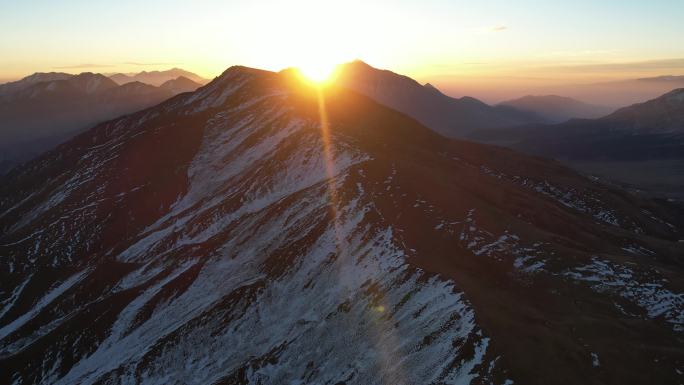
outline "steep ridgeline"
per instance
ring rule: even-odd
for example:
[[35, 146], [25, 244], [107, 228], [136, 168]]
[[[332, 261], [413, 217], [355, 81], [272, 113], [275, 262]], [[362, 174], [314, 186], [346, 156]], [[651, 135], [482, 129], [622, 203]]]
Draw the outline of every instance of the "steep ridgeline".
[[595, 183], [555, 163], [493, 147], [444, 139], [411, 119], [347, 89], [311, 90], [292, 75], [235, 67], [195, 93], [179, 95], [155, 107], [96, 126], [49, 153], [9, 173], [0, 184], [0, 383], [17, 384], [572, 384], [676, 383], [682, 381], [684, 316], [681, 214]]
[[377, 69], [359, 60], [338, 66], [336, 82], [365, 95], [387, 106], [410, 116], [444, 136], [452, 138], [462, 138], [475, 131], [485, 128], [507, 127], [524, 124], [544, 122], [546, 120], [531, 112], [525, 112], [509, 106], [490, 106], [472, 97], [453, 98], [446, 95], [430, 84], [422, 85], [410, 78], [390, 71]]
[[181, 92], [193, 91], [201, 86], [184, 77], [167, 82], [161, 88], [139, 82], [130, 82], [120, 86], [110, 79], [100, 74], [86, 73], [75, 75], [56, 73], [33, 74], [19, 81], [0, 85], [0, 174], [16, 164], [30, 159], [66, 140], [94, 124], [155, 105]]

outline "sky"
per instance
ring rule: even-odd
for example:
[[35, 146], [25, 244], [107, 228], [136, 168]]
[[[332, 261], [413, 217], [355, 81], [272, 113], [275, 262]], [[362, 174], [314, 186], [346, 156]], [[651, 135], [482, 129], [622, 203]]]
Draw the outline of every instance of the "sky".
[[471, 89], [587, 82], [671, 74], [684, 76], [684, 0], [576, 0], [572, 1], [536, 0], [488, 0], [472, 1], [450, 0], [395, 1], [235, 0], [120, 0], [116, 1], [84, 0], [0, 0], [0, 82], [20, 78], [34, 72], [126, 72], [181, 67], [211, 79], [230, 66], [238, 64], [273, 70], [294, 66], [326, 66], [357, 59], [448, 88], [458, 85], [465, 92]]

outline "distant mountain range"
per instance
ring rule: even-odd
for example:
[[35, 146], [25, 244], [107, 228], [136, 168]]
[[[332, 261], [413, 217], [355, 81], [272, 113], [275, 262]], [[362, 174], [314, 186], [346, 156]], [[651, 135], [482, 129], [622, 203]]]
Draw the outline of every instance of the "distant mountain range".
[[[682, 89], [675, 90], [653, 100], [623, 108], [611, 113], [611, 107], [593, 105], [570, 98], [553, 95], [541, 96], [527, 96], [492, 107], [468, 96], [457, 99], [444, 95], [431, 84], [421, 85], [411, 78], [388, 71], [376, 69], [359, 60], [339, 67], [338, 83], [372, 98], [376, 101], [410, 116], [442, 135], [453, 138], [465, 138], [491, 144], [507, 146], [523, 152], [559, 159], [585, 172], [594, 172], [620, 183], [627, 183], [656, 194], [684, 199], [684, 112], [681, 101]], [[666, 76], [611, 83], [608, 87], [619, 95], [619, 85], [650, 84], [656, 89], [682, 81], [684, 77]], [[632, 174], [623, 170], [634, 169]], [[575, 119], [593, 117], [598, 119]]]
[[446, 95], [430, 84], [423, 85], [408, 77], [386, 70], [379, 70], [359, 60], [339, 66], [336, 83], [368, 96], [380, 103], [410, 116], [444, 136], [452, 138], [462, 138], [475, 131], [485, 128], [505, 127], [536, 122], [541, 122], [545, 120], [534, 113], [523, 111], [507, 106], [491, 106], [471, 97], [453, 98]]
[[127, 74], [119, 73], [108, 76], [118, 84], [121, 85], [131, 82], [137, 81], [156, 86], [161, 86], [166, 82], [181, 77], [185, 78], [201, 85], [207, 84], [208, 80], [203, 78], [196, 74], [179, 68], [173, 68], [173, 69], [161, 71], [144, 71], [137, 73], [131, 73]]
[[197, 89], [200, 85], [185, 77], [180, 77], [167, 81], [159, 87], [135, 81], [120, 85], [102, 74], [86, 73], [75, 75], [60, 73], [37, 73], [18, 81], [0, 85], [0, 166], [0, 174], [15, 164], [31, 158], [52, 147], [58, 143], [99, 122], [152, 106], [177, 94]]
[[[195, 93], [183, 93], [156, 106], [97, 125], [0, 178], [0, 384], [289, 384], [308, 385], [331, 384], [608, 385], [677, 384], [682, 380], [684, 308], [684, 216], [675, 205], [645, 199], [578, 174], [555, 161], [468, 141], [447, 139], [408, 116], [346, 87], [310, 88], [290, 75], [234, 66]], [[454, 100], [391, 73], [381, 73], [383, 81], [372, 89], [386, 100], [408, 102], [408, 95], [437, 95], [429, 100], [473, 118], [471, 107], [478, 111], [502, 112], [471, 100]], [[444, 127], [465, 130], [456, 120]], [[427, 103], [412, 111], [426, 113]], [[94, 81], [83, 81], [86, 89], [94, 87]]]
[[566, 121], [572, 118], [596, 118], [604, 116], [614, 111], [615, 108], [603, 106], [588, 104], [572, 98], [555, 95], [528, 95], [520, 98], [499, 103], [500, 106], [507, 106], [537, 114], [544, 119], [553, 123], [558, 123]]
[[[684, 88], [680, 88], [652, 100], [620, 109], [609, 115], [598, 119], [575, 119], [558, 125], [531, 125], [501, 129], [481, 130], [472, 134], [469, 138], [487, 143], [505, 145], [520, 151], [566, 161], [581, 168], [603, 170], [607, 176], [628, 182], [635, 180], [660, 176], [652, 182], [684, 198]], [[633, 162], [631, 163], [614, 163], [619, 174], [614, 174], [605, 168], [609, 162]], [[640, 175], [625, 173], [624, 169], [643, 170]], [[665, 165], [661, 162], [675, 162], [675, 167]], [[644, 168], [647, 164], [653, 167]]]
[[477, 140], [509, 145], [515, 148], [540, 155], [570, 160], [603, 159], [635, 160], [640, 159], [657, 159], [677, 157], [684, 157], [684, 147], [680, 147], [684, 138], [684, 88], [672, 91], [655, 99], [620, 109], [609, 115], [598, 119], [574, 119], [564, 123], [555, 125], [531, 125], [478, 131], [469, 136]]
[[565, 85], [547, 88], [545, 92], [571, 97], [592, 104], [603, 105], [607, 105], [615, 107], [623, 107], [655, 98], [674, 89], [680, 88], [684, 88], [684, 76], [668, 76], [655, 77], [623, 80], [588, 84], [570, 85]]
[[56, 72], [52, 72], [48, 73], [35, 73], [20, 80], [6, 83], [4, 84], [0, 84], [0, 100], [10, 96], [15, 93], [23, 90], [38, 83], [52, 81], [63, 80], [73, 76], [71, 74]]

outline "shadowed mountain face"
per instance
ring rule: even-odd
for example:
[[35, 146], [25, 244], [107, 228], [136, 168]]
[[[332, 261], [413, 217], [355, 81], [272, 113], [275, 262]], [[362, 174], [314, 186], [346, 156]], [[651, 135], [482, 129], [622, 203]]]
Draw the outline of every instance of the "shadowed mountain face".
[[5, 176], [0, 189], [0, 382], [72, 384], [262, 384], [438, 384], [619, 384], [676, 383], [682, 380], [684, 315], [681, 212], [600, 185], [550, 161], [517, 154], [510, 150], [443, 138], [422, 125], [359, 94], [338, 87], [319, 91], [302, 86], [289, 72], [274, 73], [234, 66], [208, 85], [191, 94], [181, 94], [153, 108], [103, 123]]
[[194, 91], [199, 85], [186, 78], [180, 78], [167, 82], [164, 87], [156, 87], [138, 82], [133, 82], [120, 86], [110, 79], [100, 74], [84, 73], [77, 75], [52, 73], [48, 74], [35, 74], [16, 82], [0, 85], [0, 166], [0, 174], [16, 164], [29, 159], [99, 122], [155, 105], [181, 92]]
[[360, 61], [357, 61], [342, 65], [338, 69], [337, 83], [370, 97], [378, 102], [408, 115], [412, 117], [428, 127], [445, 136], [453, 138], [463, 137], [474, 131], [484, 128], [504, 127], [543, 121], [540, 117], [533, 113], [521, 111], [508, 106], [490, 106], [474, 98], [466, 97], [456, 99], [443, 94], [433, 86], [429, 84], [421, 85], [411, 78], [394, 73], [390, 71], [376, 69]]
[[514, 107], [519, 110], [534, 113], [550, 122], [558, 123], [566, 121], [572, 118], [598, 118], [607, 115], [615, 110], [614, 108], [588, 104], [582, 102], [571, 98], [554, 95], [537, 96], [529, 95], [520, 98], [503, 102], [498, 105]]
[[[677, 89], [650, 101], [623, 108], [603, 118], [592, 120], [573, 120], [557, 125], [534, 125], [508, 129], [484, 130], [473, 134], [471, 138], [480, 141], [505, 145], [526, 152], [567, 161], [583, 170], [670, 196], [684, 198], [684, 104], [684, 89]], [[634, 170], [631, 174], [623, 170]]]
[[109, 76], [110, 78], [118, 84], [122, 85], [127, 83], [136, 81], [156, 86], [161, 86], [166, 82], [180, 78], [178, 77], [183, 77], [191, 81], [202, 85], [207, 83], [208, 81], [196, 74], [179, 68], [173, 68], [173, 69], [162, 71], [145, 71], [135, 74], [124, 74], [120, 73]]

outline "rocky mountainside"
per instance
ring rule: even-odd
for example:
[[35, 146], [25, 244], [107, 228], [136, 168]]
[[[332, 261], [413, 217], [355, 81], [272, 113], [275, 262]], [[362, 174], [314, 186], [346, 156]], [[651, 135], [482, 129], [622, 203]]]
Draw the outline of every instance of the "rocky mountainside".
[[200, 86], [185, 78], [181, 78], [168, 82], [165, 87], [157, 87], [137, 82], [132, 82], [119, 86], [112, 80], [100, 74], [86, 73], [75, 75], [53, 73], [49, 74], [34, 74], [17, 82], [0, 85], [0, 166], [0, 174], [20, 162], [26, 161], [87, 128], [97, 123], [152, 106], [179, 93], [195, 89]]
[[490, 106], [472, 97], [453, 98], [446, 95], [430, 84], [422, 85], [410, 78], [385, 70], [376, 69], [359, 60], [339, 66], [337, 73], [336, 82], [371, 98], [378, 102], [408, 115], [442, 135], [453, 138], [461, 138], [478, 129], [504, 127], [537, 122], [545, 121], [534, 113], [521, 111], [509, 106]]
[[605, 187], [551, 161], [521, 155], [506, 149], [445, 139], [410, 118], [345, 88], [312, 89], [290, 72], [274, 73], [234, 66], [210, 84], [190, 94], [181, 94], [155, 107], [100, 124], [41, 157], [10, 172], [0, 183], [0, 374], [0, 383], [17, 384], [573, 384], [679, 383], [684, 380], [684, 299], [682, 214], [674, 209]]
[[614, 108], [596, 105], [588, 104], [575, 99], [556, 95], [528, 95], [517, 99], [502, 102], [498, 105], [514, 107], [519, 110], [526, 111], [534, 113], [550, 122], [558, 123], [566, 121], [572, 118], [598, 118], [607, 115], [615, 110]]

